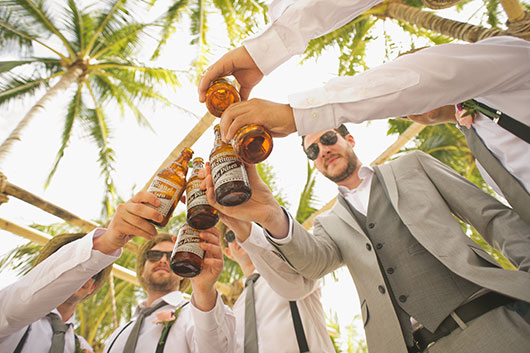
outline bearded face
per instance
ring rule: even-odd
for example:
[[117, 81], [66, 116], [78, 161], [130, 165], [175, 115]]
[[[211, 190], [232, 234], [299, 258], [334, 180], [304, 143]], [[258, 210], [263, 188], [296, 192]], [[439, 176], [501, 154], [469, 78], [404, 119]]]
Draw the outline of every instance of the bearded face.
[[[169, 256], [164, 255], [158, 260], [154, 261], [146, 260], [142, 275], [145, 281], [148, 291], [153, 291], [165, 293], [168, 293], [179, 289], [180, 279], [177, 275], [172, 272], [169, 265]], [[173, 248], [173, 244], [169, 242], [161, 242], [153, 247], [151, 250], [156, 250], [164, 252], [171, 252]]]

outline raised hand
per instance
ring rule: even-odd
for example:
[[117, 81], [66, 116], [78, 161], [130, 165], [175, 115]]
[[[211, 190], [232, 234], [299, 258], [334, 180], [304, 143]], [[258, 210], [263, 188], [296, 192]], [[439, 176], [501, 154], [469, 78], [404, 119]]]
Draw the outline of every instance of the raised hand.
[[241, 86], [239, 90], [240, 94], [242, 100], [247, 100], [253, 87], [259, 83], [263, 77], [263, 75], [245, 48], [242, 46], [228, 52], [203, 72], [198, 88], [199, 98], [199, 102], [205, 102], [206, 92], [211, 82], [220, 77], [232, 75], [236, 78]]
[[465, 109], [458, 109], [455, 113], [455, 117], [459, 124], [466, 127], [466, 128], [470, 129], [472, 124], [474, 124], [474, 120], [475, 114], [469, 112]]
[[273, 137], [284, 137], [296, 131], [296, 127], [292, 108], [287, 104], [282, 104], [260, 99], [251, 99], [251, 100], [232, 104], [225, 110], [221, 117], [220, 126], [222, 136], [225, 141], [231, 140], [239, 128], [244, 125], [252, 123], [264, 126], [270, 132]]
[[94, 239], [94, 249], [99, 250], [105, 253], [109, 254], [122, 247], [131, 239], [136, 236], [140, 236], [149, 239], [156, 235], [157, 231], [153, 224], [148, 221], [151, 220], [158, 222], [163, 218], [162, 214], [153, 208], [159, 206], [160, 202], [156, 196], [145, 191], [140, 191], [128, 201], [119, 205], [106, 231], [99, 237]]

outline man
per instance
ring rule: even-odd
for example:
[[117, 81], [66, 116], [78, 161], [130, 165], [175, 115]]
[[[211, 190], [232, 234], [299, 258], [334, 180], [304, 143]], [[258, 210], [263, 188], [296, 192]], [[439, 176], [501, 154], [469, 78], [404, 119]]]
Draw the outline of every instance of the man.
[[[79, 303], [97, 292], [105, 282], [110, 273], [112, 262], [116, 260], [120, 252], [107, 248], [105, 253], [101, 244], [102, 236], [92, 233], [88, 235], [79, 234], [63, 234], [54, 237], [42, 248], [34, 263], [33, 269], [18, 281], [0, 291], [0, 352], [25, 353], [74, 352], [77, 348], [87, 352], [93, 350], [83, 337], [74, 334], [75, 310]], [[54, 333], [59, 327], [62, 327], [62, 333]], [[57, 305], [58, 300], [63, 302]]]
[[[339, 189], [338, 200], [330, 211], [316, 218], [313, 234], [308, 232], [280, 207], [252, 167], [247, 168], [253, 191], [251, 199], [241, 207], [226, 208], [216, 204], [210, 174], [205, 180], [209, 202], [223, 214], [260, 224], [267, 232], [267, 236], [289, 264], [306, 278], [318, 278], [343, 265], [347, 265], [358, 291], [368, 346], [370, 353], [445, 352], [487, 353], [504, 352], [527, 352], [530, 345], [530, 273], [530, 228], [517, 214], [461, 177], [452, 170], [433, 158], [420, 152], [414, 152], [381, 166], [372, 168], [362, 165], [353, 151], [355, 140], [342, 125], [338, 130], [329, 130], [304, 136], [304, 150], [320, 172], [336, 183]], [[482, 249], [465, 234], [454, 216], [471, 224], [490, 243], [500, 249], [519, 270], [513, 271], [504, 270]]]
[[139, 250], [137, 261], [137, 276], [147, 294], [147, 299], [139, 305], [132, 321], [120, 327], [109, 337], [104, 352], [109, 353], [122, 352], [126, 353], [163, 352], [233, 352], [235, 319], [230, 309], [223, 304], [214, 287], [215, 282], [223, 268], [222, 251], [219, 242], [219, 231], [214, 228], [207, 231], [201, 231], [201, 248], [206, 251], [201, 273], [191, 280], [193, 292], [190, 302], [183, 297], [189, 280], [184, 280], [172, 272], [169, 265], [174, 244], [170, 235], [166, 233], [160, 233], [151, 240], [145, 242]]
[[[516, 130], [526, 130], [526, 136], [530, 136], [530, 111], [527, 106], [530, 95], [530, 42], [519, 38], [502, 36], [487, 39], [471, 44], [444, 44], [402, 56], [391, 62], [351, 77], [337, 77], [321, 87], [290, 95], [288, 104], [280, 104], [259, 99], [234, 104], [225, 111], [220, 122], [222, 135], [229, 141], [240, 126], [250, 123], [263, 125], [278, 138], [297, 131], [301, 136], [332, 128], [346, 122], [359, 123], [370, 120], [421, 114], [436, 108], [459, 103], [473, 98], [477, 101], [512, 118], [522, 127]], [[244, 42], [244, 46], [231, 50], [205, 72], [199, 86], [199, 99], [204, 102], [207, 86], [215, 77], [233, 74], [241, 85], [242, 98], [247, 99], [252, 88], [265, 76], [292, 56], [303, 52], [309, 40], [336, 29], [370, 7], [376, 5], [378, 1], [309, 0], [305, 1], [273, 1], [270, 10], [272, 24], [261, 34]], [[526, 141], [497, 124], [479, 112], [473, 129], [462, 129], [471, 150], [483, 168], [481, 172], [488, 183], [506, 198], [513, 208], [530, 224], [530, 149]], [[505, 115], [499, 124], [508, 119]]]
[[[235, 303], [233, 308], [236, 319], [236, 353], [250, 352], [271, 353], [282, 352], [286, 353], [303, 352], [335, 352], [326, 327], [324, 314], [321, 302], [321, 290], [319, 281], [307, 280], [294, 271], [274, 253], [266, 252], [260, 256], [251, 258], [244, 249], [249, 248], [256, 248], [255, 252], [261, 252], [261, 247], [252, 243], [261, 239], [248, 239], [250, 233], [242, 234], [238, 233], [238, 241], [231, 229], [224, 234], [223, 241], [225, 255], [239, 264], [245, 277], [245, 288]], [[263, 272], [257, 272], [253, 260], [257, 261], [257, 266], [263, 267], [263, 262], [267, 263]], [[250, 285], [252, 286], [253, 300], [247, 309]], [[284, 273], [285, 279], [277, 276], [275, 271], [280, 271]], [[267, 246], [273, 249], [268, 243], [262, 241], [261, 246]], [[249, 315], [255, 316], [253, 321]], [[269, 266], [274, 269], [268, 271]], [[248, 323], [254, 325], [249, 328]]]

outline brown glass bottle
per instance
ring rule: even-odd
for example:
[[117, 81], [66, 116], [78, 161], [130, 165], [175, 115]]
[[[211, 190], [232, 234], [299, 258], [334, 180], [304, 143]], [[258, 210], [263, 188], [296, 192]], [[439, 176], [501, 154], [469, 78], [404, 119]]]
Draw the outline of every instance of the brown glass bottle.
[[201, 249], [200, 244], [200, 231], [193, 228], [186, 224], [184, 224], [180, 229], [178, 235], [171, 257], [170, 266], [174, 273], [182, 277], [193, 277], [199, 274], [202, 269], [202, 261], [204, 257], [204, 250]]
[[193, 171], [188, 181], [186, 188], [187, 219], [187, 223], [192, 227], [199, 230], [209, 229], [217, 223], [219, 219], [218, 211], [216, 209], [209, 205], [205, 191], [200, 189], [200, 185], [203, 181], [198, 176], [198, 171], [204, 168], [204, 160], [200, 157], [193, 158]]
[[214, 127], [216, 141], [214, 147], [210, 155], [210, 163], [215, 195], [218, 203], [224, 206], [237, 206], [247, 201], [251, 196], [251, 189], [247, 174], [244, 166], [231, 145], [224, 142], [221, 137], [219, 124]]
[[[273, 140], [271, 135], [264, 127], [254, 124], [250, 124], [242, 126], [238, 129], [232, 141], [232, 144], [236, 152], [243, 161], [250, 164], [254, 164], [259, 163], [266, 159], [271, 153], [273, 146]], [[206, 93], [206, 105], [211, 114], [215, 116], [220, 117], [224, 111], [229, 105], [240, 101], [239, 93], [234, 85], [226, 78], [220, 78], [212, 82]]]
[[228, 108], [228, 106], [241, 100], [239, 93], [232, 81], [225, 77], [221, 77], [211, 82], [208, 89], [206, 93], [206, 105], [209, 112], [216, 117], [220, 117], [224, 111]]
[[161, 202], [160, 206], [154, 208], [164, 215], [164, 219], [159, 223], [152, 221], [151, 222], [160, 228], [164, 227], [172, 216], [173, 212], [181, 197], [186, 187], [186, 176], [188, 169], [188, 164], [193, 154], [191, 149], [186, 147], [181, 152], [178, 158], [168, 167], [163, 169], [156, 175], [147, 191], [154, 194]]

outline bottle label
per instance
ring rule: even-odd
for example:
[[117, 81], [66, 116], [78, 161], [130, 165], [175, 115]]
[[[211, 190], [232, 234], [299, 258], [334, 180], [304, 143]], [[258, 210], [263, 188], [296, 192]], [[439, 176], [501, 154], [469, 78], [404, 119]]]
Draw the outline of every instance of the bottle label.
[[187, 227], [180, 231], [177, 240], [177, 245], [172, 256], [178, 252], [189, 252], [194, 254], [202, 258], [204, 257], [204, 250], [201, 249], [200, 244], [200, 235], [199, 231], [193, 229], [188, 227]]
[[156, 175], [153, 181], [147, 191], [153, 194], [160, 200], [161, 204], [157, 207], [153, 207], [158, 211], [165, 217], [168, 213], [176, 199], [181, 193], [182, 188], [170, 181]]
[[202, 181], [201, 179], [197, 179], [187, 184], [187, 197], [186, 202], [188, 210], [196, 206], [203, 205], [209, 205], [206, 195], [205, 190], [200, 190], [200, 185]]
[[214, 188], [217, 188], [226, 183], [234, 181], [243, 181], [247, 184], [249, 183], [247, 174], [243, 164], [238, 158], [234, 151], [220, 153], [212, 159], [211, 164], [212, 177], [214, 182]]

